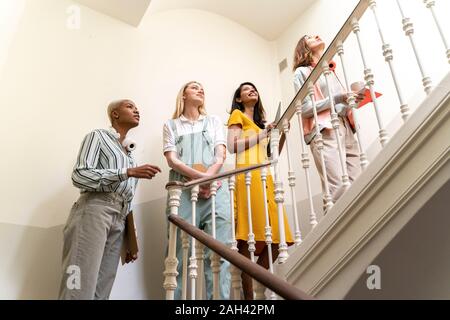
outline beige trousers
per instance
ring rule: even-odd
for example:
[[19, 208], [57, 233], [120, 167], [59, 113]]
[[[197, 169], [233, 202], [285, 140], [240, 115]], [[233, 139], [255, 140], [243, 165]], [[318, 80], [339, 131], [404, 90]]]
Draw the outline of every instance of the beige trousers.
[[[329, 189], [333, 202], [336, 202], [345, 190], [342, 184], [342, 170], [339, 155], [335, 129], [327, 129], [322, 130], [323, 142], [324, 147], [322, 151], [324, 156], [327, 177], [328, 179]], [[339, 134], [344, 155], [344, 159], [351, 184], [361, 172], [360, 161], [360, 157], [358, 145], [353, 133], [350, 125], [347, 119], [339, 117], [340, 123]], [[316, 166], [322, 182], [322, 194], [325, 195], [324, 171], [321, 163], [320, 152], [317, 147], [316, 137], [310, 145]]]

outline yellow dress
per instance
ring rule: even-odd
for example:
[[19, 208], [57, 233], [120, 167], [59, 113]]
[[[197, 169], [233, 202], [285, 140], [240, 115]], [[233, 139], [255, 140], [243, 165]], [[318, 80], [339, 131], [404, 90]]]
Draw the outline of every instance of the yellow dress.
[[[263, 247], [265, 239], [265, 227], [266, 223], [265, 219], [264, 202], [260, 170], [256, 170], [252, 172], [251, 187], [251, 204], [253, 233], [257, 242], [257, 255]], [[245, 174], [241, 174], [236, 176], [235, 207], [236, 239], [247, 241], [249, 232], [247, 206], [247, 194], [245, 180]], [[267, 148], [268, 142], [265, 138], [263, 141], [249, 149], [237, 154], [236, 159], [236, 168], [240, 168], [263, 163], [268, 161], [267, 154]], [[280, 243], [278, 213], [277, 206], [274, 195], [274, 186], [273, 179], [269, 170], [267, 178], [267, 197], [269, 218], [269, 222], [272, 228], [272, 235], [273, 243]], [[239, 110], [234, 110], [228, 122], [228, 127], [234, 125], [238, 125], [242, 127], [241, 139], [257, 134], [262, 130], [249, 118], [244, 113]], [[285, 210], [283, 208], [286, 240], [287, 244], [293, 244], [293, 239], [292, 234], [287, 219]]]

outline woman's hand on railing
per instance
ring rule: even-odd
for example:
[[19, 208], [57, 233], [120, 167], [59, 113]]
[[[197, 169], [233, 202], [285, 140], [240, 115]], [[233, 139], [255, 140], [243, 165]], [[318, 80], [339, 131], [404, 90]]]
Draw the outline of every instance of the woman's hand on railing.
[[[211, 196], [211, 185], [209, 184], [203, 184], [205, 185], [200, 185], [199, 190], [199, 198], [204, 199], [209, 199]], [[219, 190], [221, 188], [222, 184], [222, 182], [220, 181], [216, 181], [217, 190]]]
[[199, 195], [198, 195], [200, 199], [209, 199], [211, 196], [211, 192], [210, 185], [200, 185], [199, 190]]
[[277, 123], [273, 122], [273, 123], [268, 124], [266, 130], [267, 128], [267, 132], [270, 133], [270, 131], [274, 129], [275, 127], [276, 129]]
[[265, 129], [261, 131], [258, 135], [258, 143], [262, 140], [268, 137], [269, 137], [270, 134], [272, 130], [276, 128], [276, 123], [271, 123], [267, 125]]

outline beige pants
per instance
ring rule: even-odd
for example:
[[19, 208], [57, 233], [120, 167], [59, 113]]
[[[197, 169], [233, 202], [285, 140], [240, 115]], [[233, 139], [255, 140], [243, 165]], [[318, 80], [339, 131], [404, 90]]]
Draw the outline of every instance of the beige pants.
[[121, 249], [124, 237], [125, 219], [128, 212], [128, 204], [123, 201], [122, 197], [114, 193], [84, 193], [73, 206], [64, 230], [63, 263], [63, 274], [60, 289], [59, 298], [66, 300], [99, 300], [108, 299], [114, 282], [120, 258]]
[[[342, 184], [342, 172], [335, 130], [333, 129], [324, 129], [322, 132], [324, 149], [322, 150], [324, 157], [327, 177], [328, 179], [329, 189], [333, 202], [336, 202], [345, 190]], [[339, 116], [340, 122], [339, 134], [344, 155], [344, 159], [351, 184], [361, 172], [360, 161], [360, 156], [357, 141], [355, 138], [348, 120], [340, 117]], [[310, 145], [314, 160], [321, 179], [323, 195], [325, 195], [324, 173], [323, 173], [321, 161], [320, 152], [317, 148], [316, 137]]]

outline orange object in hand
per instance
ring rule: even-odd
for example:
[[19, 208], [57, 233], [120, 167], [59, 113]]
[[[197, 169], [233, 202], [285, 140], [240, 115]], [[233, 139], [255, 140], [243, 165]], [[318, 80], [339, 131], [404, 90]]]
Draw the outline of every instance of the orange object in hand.
[[[359, 103], [358, 108], [360, 108], [369, 103], [373, 102], [370, 91], [369, 89], [366, 89], [364, 93], [365, 94], [365, 98]], [[376, 99], [377, 98], [381, 96], [383, 95], [381, 93], [375, 92]]]

